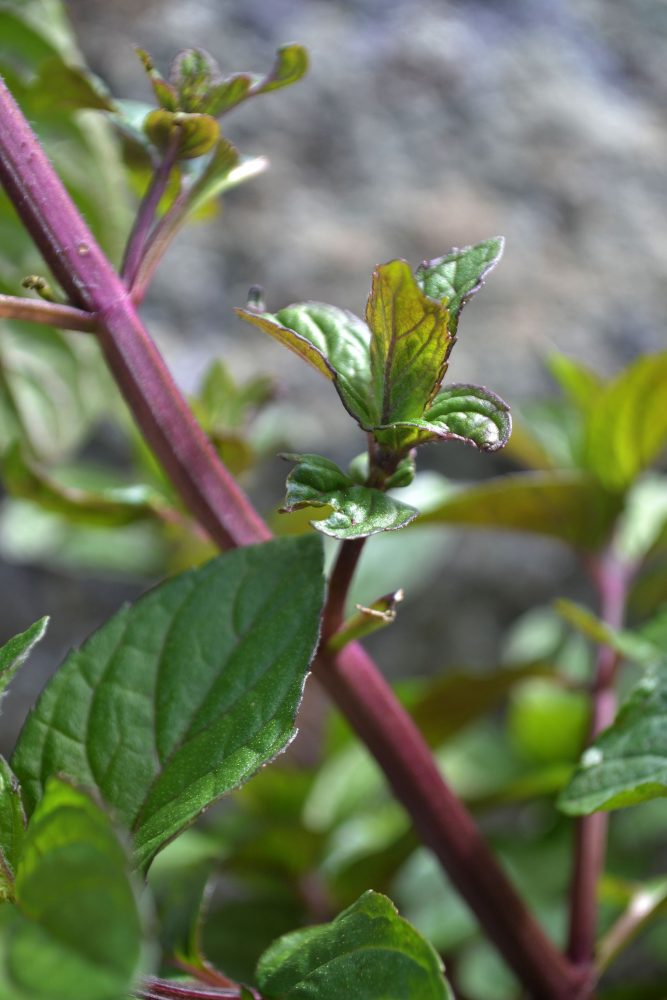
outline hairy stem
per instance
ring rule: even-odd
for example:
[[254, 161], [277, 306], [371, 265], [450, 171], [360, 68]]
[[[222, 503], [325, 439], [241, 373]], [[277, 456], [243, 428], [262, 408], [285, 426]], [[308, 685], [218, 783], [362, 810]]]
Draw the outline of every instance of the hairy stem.
[[[577, 820], [575, 828], [575, 855], [570, 900], [570, 920], [567, 952], [572, 962], [579, 966], [592, 967], [597, 931], [597, 886], [604, 867], [608, 828], [608, 813], [596, 812]], [[623, 624], [629, 579], [629, 571], [609, 550], [599, 558], [589, 563], [589, 571], [598, 591], [600, 603], [600, 619], [613, 628], [620, 628]], [[587, 743], [591, 742], [614, 721], [617, 708], [615, 683], [619, 660], [618, 655], [610, 646], [599, 646], [591, 691], [592, 711]]]
[[174, 165], [181, 140], [181, 128], [176, 125], [169, 145], [155, 171], [146, 193], [140, 205], [127, 245], [121, 269], [121, 274], [128, 288], [133, 287], [141, 262], [146, 244], [153, 226], [160, 201], [166, 189], [171, 171]]
[[0, 318], [5, 319], [26, 321], [81, 332], [94, 332], [95, 328], [94, 316], [82, 310], [65, 305], [39, 300], [33, 300], [21, 297], [6, 295], [0, 295]]
[[[96, 244], [5, 86], [0, 83], [0, 176], [15, 207], [72, 304], [95, 313], [101, 343], [111, 369], [139, 425], [187, 506], [220, 546], [251, 544], [269, 539], [270, 532], [209, 445], [137, 315], [128, 291]], [[586, 996], [584, 978], [553, 946], [516, 893], [485, 844], [464, 806], [444, 783], [424, 741], [371, 660], [359, 645], [352, 643], [335, 657], [321, 656], [314, 671], [363, 740], [374, 753], [425, 842], [435, 851], [489, 936], [536, 1000], [573, 1000]]]

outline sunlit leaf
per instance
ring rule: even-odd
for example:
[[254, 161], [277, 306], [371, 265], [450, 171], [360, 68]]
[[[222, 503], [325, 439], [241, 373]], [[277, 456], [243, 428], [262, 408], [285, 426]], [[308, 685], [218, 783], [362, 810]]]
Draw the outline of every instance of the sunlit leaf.
[[235, 74], [221, 81], [210, 89], [208, 94], [207, 113], [217, 117], [229, 111], [246, 99], [284, 87], [296, 82], [305, 74], [308, 68], [308, 58], [306, 50], [298, 44], [289, 44], [278, 49], [275, 62], [270, 72], [264, 77], [248, 73]]
[[400, 529], [410, 523], [419, 513], [416, 509], [379, 490], [358, 485], [330, 460], [316, 455], [285, 455], [284, 457], [298, 463], [287, 478], [287, 491], [283, 511], [290, 512], [305, 507], [331, 507], [334, 512], [325, 519], [310, 522], [319, 532], [342, 539], [362, 538], [378, 532]]
[[15, 636], [0, 648], [0, 698], [2, 697], [13, 677], [29, 656], [33, 649], [42, 639], [46, 633], [49, 618], [44, 616], [23, 632]]
[[0, 756], [0, 902], [14, 897], [14, 876], [25, 838], [26, 818], [20, 787], [18, 781], [4, 758]]
[[653, 798], [667, 795], [667, 674], [664, 667], [649, 670], [622, 706], [613, 725], [602, 733], [585, 751], [571, 781], [559, 797], [559, 806], [565, 812], [573, 815], [588, 814], [602, 809], [609, 810], [625, 807]]
[[483, 286], [486, 276], [498, 263], [504, 248], [504, 238], [499, 237], [460, 249], [454, 248], [442, 257], [422, 263], [416, 273], [416, 281], [427, 296], [446, 305], [450, 314], [450, 327], [452, 335], [456, 335], [460, 312], [469, 299]]
[[343, 995], [348, 1000], [405, 1000], [408, 996], [426, 1000], [446, 1000], [453, 997], [444, 978], [440, 959], [432, 947], [415, 929], [399, 916], [391, 900], [370, 890], [331, 923], [293, 932], [274, 942], [259, 960], [256, 977], [262, 994], [269, 1000], [296, 1000], [309, 994], [321, 1000], [339, 1000]]
[[79, 650], [71, 653], [44, 691], [21, 733], [12, 764], [23, 786], [29, 811], [38, 803], [48, 775], [61, 772], [97, 789], [134, 835], [138, 863], [146, 867], [157, 852], [211, 803], [244, 781], [291, 742], [294, 719], [318, 633], [322, 600], [321, 545], [315, 535], [281, 540], [230, 552], [195, 570], [176, 576], [112, 617]]

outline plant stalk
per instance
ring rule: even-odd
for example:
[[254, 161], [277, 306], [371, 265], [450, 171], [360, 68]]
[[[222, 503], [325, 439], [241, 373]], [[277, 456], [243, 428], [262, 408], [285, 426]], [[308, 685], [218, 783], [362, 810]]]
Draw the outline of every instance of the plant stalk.
[[[115, 378], [140, 427], [188, 508], [222, 548], [266, 541], [271, 532], [218, 459], [182, 397], [162, 359], [136, 313], [131, 297], [92, 237], [6, 87], [0, 81], [0, 178], [24, 223], [73, 305], [94, 313], [103, 350]], [[321, 655], [314, 668], [316, 675], [382, 765], [391, 784], [427, 844], [434, 850], [486, 931], [535, 1000], [580, 1000], [589, 995], [584, 973], [570, 964], [556, 949], [528, 911], [479, 834], [465, 807], [443, 782], [425, 742], [372, 661], [358, 644], [351, 644], [335, 657]]]
[[[574, 965], [592, 969], [597, 933], [597, 886], [604, 868], [609, 820], [608, 813], [600, 811], [577, 820], [575, 828], [575, 854], [570, 899], [570, 921], [567, 954]], [[589, 562], [589, 572], [598, 592], [600, 604], [600, 619], [615, 630], [623, 625], [630, 572], [609, 549], [597, 559]], [[587, 745], [614, 722], [617, 709], [615, 684], [619, 661], [619, 655], [609, 646], [601, 645], [598, 651], [591, 690], [592, 710]]]
[[8, 295], [0, 295], [0, 319], [18, 320], [32, 322], [59, 328], [89, 333], [95, 331], [94, 317], [82, 310], [60, 304]]

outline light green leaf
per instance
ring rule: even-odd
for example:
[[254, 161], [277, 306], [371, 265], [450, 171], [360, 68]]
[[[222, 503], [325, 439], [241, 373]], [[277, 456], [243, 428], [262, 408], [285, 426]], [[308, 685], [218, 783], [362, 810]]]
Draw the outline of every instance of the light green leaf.
[[[501, 448], [507, 443], [511, 432], [511, 416], [507, 404], [496, 394], [481, 386], [455, 384], [442, 389], [422, 418], [397, 421], [390, 428], [415, 428], [414, 432], [400, 430], [398, 437], [402, 447], [409, 447], [435, 440], [458, 440], [486, 451], [492, 452]], [[382, 433], [376, 435], [381, 442], [389, 428], [382, 428]]]
[[316, 644], [323, 593], [321, 544], [315, 536], [279, 540], [227, 553], [202, 567], [174, 577], [110, 619], [80, 649], [70, 654], [45, 690], [22, 731], [12, 763], [23, 786], [29, 811], [35, 808], [49, 774], [61, 772], [97, 789], [134, 835], [138, 863], [146, 867], [160, 849], [216, 799], [241, 784], [290, 742], [306, 673]]
[[418, 510], [378, 490], [358, 485], [331, 461], [318, 455], [307, 454], [282, 456], [298, 463], [289, 475], [287, 481], [287, 492], [283, 511], [289, 512], [305, 507], [332, 507], [333, 513], [325, 519], [311, 522], [312, 526], [322, 533], [341, 539], [363, 538], [378, 532], [398, 529], [407, 525], [418, 516]]
[[364, 427], [370, 428], [375, 420], [370, 397], [370, 349], [371, 333], [365, 323], [348, 311], [320, 303], [312, 302], [288, 306], [274, 315], [253, 313], [247, 310], [236, 309], [239, 316], [270, 335], [302, 358], [327, 378], [333, 381], [345, 407]]
[[246, 99], [284, 87], [296, 82], [305, 74], [308, 68], [308, 58], [306, 50], [298, 44], [288, 44], [277, 49], [276, 59], [270, 73], [263, 77], [248, 73], [241, 73], [230, 76], [211, 88], [208, 95], [207, 112], [216, 117], [226, 113]]
[[555, 608], [564, 620], [594, 642], [603, 645], [608, 645], [626, 659], [647, 666], [664, 657], [664, 651], [640, 633], [622, 629], [614, 629], [601, 620], [585, 607], [566, 599], [560, 599], [555, 602]]
[[581, 691], [568, 690], [552, 678], [533, 678], [516, 687], [512, 692], [507, 722], [509, 735], [513, 746], [522, 757], [536, 764], [551, 764], [566, 761], [577, 761], [586, 736], [590, 715], [589, 696]]
[[175, 87], [166, 81], [154, 64], [151, 56], [144, 49], [137, 47], [135, 50], [138, 56], [148, 77], [156, 99], [160, 107], [168, 111], [174, 112], [178, 110], [178, 98]]
[[405, 1000], [409, 997], [421, 1000], [446, 1000], [453, 997], [444, 977], [440, 958], [429, 943], [410, 925], [400, 917], [390, 899], [369, 890], [331, 923], [294, 932], [277, 940], [262, 956], [256, 969], [259, 989], [268, 1000], [293, 1000], [310, 997], [320, 1000], [370, 1000]]
[[26, 819], [19, 783], [4, 758], [0, 756], [0, 902], [13, 897], [13, 883], [18, 859], [20, 855], [25, 835]]
[[374, 423], [383, 427], [404, 420], [421, 417], [426, 406], [430, 404], [444, 376], [453, 341], [447, 307], [426, 296], [419, 287], [407, 263], [402, 260], [394, 260], [374, 270], [372, 286], [366, 310], [366, 322], [372, 333], [370, 352]]
[[664, 403], [667, 389], [667, 352], [642, 357], [623, 371], [603, 389], [591, 411], [587, 427], [585, 459], [588, 467], [606, 488], [616, 491], [622, 491], [628, 488], [639, 474], [658, 458], [667, 442], [667, 408]]
[[0, 905], [0, 1000], [118, 1000], [132, 988], [142, 962], [141, 921], [137, 899], [129, 874], [128, 857], [103, 810], [85, 794], [62, 780], [51, 778], [31, 821], [17, 868], [16, 885], [16, 906]]
[[655, 797], [667, 795], [667, 673], [663, 667], [648, 671], [621, 708], [614, 724], [602, 733], [585, 751], [571, 781], [561, 794], [558, 804], [563, 811], [572, 815], [586, 815], [599, 810], [610, 810], [629, 806]]
[[44, 636], [48, 627], [49, 617], [43, 617], [32, 625], [28, 629], [9, 640], [0, 650], [0, 698], [2, 697], [13, 677], [29, 656], [32, 650]]
[[143, 123], [143, 128], [151, 142], [163, 153], [167, 150], [176, 135], [180, 135], [177, 154], [178, 159], [189, 159], [198, 157], [211, 151], [219, 141], [220, 135], [219, 125], [215, 119], [209, 115], [167, 111], [163, 109], [156, 109], [149, 113]]
[[430, 261], [426, 261], [417, 269], [416, 279], [419, 286], [427, 296], [446, 305], [450, 313], [450, 327], [453, 337], [456, 334], [460, 313], [467, 301], [481, 288], [488, 273], [498, 263], [504, 248], [504, 238], [499, 237], [460, 249], [454, 248], [442, 257]]
[[586, 366], [563, 354], [553, 354], [548, 359], [548, 367], [551, 374], [569, 399], [584, 413], [589, 411], [594, 404], [603, 386], [603, 382], [598, 375]]
[[548, 473], [518, 473], [495, 478], [489, 482], [463, 489], [420, 518], [419, 524], [443, 523], [473, 526], [488, 529], [536, 533], [561, 540], [577, 548], [592, 551], [599, 549], [608, 538], [621, 507], [621, 499], [608, 493], [592, 477], [576, 472]]

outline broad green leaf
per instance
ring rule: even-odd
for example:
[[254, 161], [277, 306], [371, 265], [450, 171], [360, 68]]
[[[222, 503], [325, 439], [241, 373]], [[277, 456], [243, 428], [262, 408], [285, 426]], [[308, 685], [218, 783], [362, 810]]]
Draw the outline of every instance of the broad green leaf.
[[279, 939], [261, 957], [256, 971], [259, 989], [268, 1000], [293, 1000], [310, 997], [320, 1000], [370, 1000], [405, 1000], [409, 997], [421, 1000], [443, 1000], [453, 997], [444, 977], [439, 957], [430, 944], [400, 916], [388, 898], [369, 890], [331, 923], [294, 932]]
[[498, 263], [504, 248], [504, 238], [498, 237], [460, 249], [454, 248], [442, 257], [422, 263], [416, 273], [416, 279], [419, 286], [426, 295], [446, 305], [450, 314], [450, 330], [455, 337], [461, 310], [469, 299], [481, 288], [488, 273]]
[[221, 81], [208, 91], [207, 113], [217, 117], [229, 111], [246, 99], [284, 87], [296, 82], [305, 74], [308, 68], [308, 58], [306, 50], [298, 44], [288, 44], [277, 49], [276, 59], [270, 73], [263, 77], [248, 73], [235, 74]]
[[174, 577], [110, 619], [80, 649], [70, 654], [45, 690], [22, 731], [12, 763], [23, 786], [29, 811], [36, 807], [49, 774], [61, 772], [96, 788], [134, 835], [138, 863], [146, 867], [158, 851], [214, 801], [246, 780], [284, 748], [294, 736], [294, 719], [318, 635], [323, 586], [321, 544], [315, 536], [276, 541], [227, 553], [202, 567]]
[[4, 694], [9, 684], [19, 668], [23, 665], [33, 649], [45, 635], [49, 621], [49, 617], [43, 617], [36, 622], [23, 632], [15, 636], [0, 648], [0, 699]]
[[420, 418], [433, 399], [446, 371], [448, 358], [454, 339], [449, 326], [449, 314], [446, 306], [427, 297], [419, 287], [407, 263], [402, 260], [394, 260], [377, 268], [374, 272], [371, 291], [366, 310], [366, 322], [372, 333], [370, 356], [374, 416], [376, 424], [383, 426], [414, 418]]
[[128, 857], [103, 810], [86, 794], [61, 779], [51, 778], [28, 827], [16, 875], [16, 907], [6, 904], [0, 908], [0, 1000], [117, 1000], [131, 989], [142, 962], [142, 929], [137, 897], [130, 877]]
[[290, 512], [305, 507], [332, 507], [333, 513], [323, 520], [311, 521], [312, 526], [322, 533], [341, 539], [363, 538], [381, 531], [396, 530], [405, 526], [418, 516], [418, 510], [378, 490], [358, 485], [330, 460], [315, 454], [282, 456], [298, 463], [287, 478], [287, 492], [283, 511]]
[[609, 490], [622, 491], [628, 488], [639, 474], [658, 458], [667, 442], [667, 408], [665, 404], [665, 392], [667, 388], [667, 352], [642, 357], [623, 371], [603, 389], [591, 411], [588, 423], [585, 456], [587, 466]]
[[176, 135], [180, 135], [177, 152], [177, 158], [182, 159], [196, 158], [209, 152], [218, 144], [220, 136], [219, 126], [215, 118], [209, 115], [174, 112], [158, 109], [149, 113], [144, 121], [143, 127], [149, 139], [160, 151], [165, 152]]
[[397, 421], [388, 429], [376, 434], [379, 440], [384, 440], [385, 433], [396, 428], [406, 429], [399, 431], [398, 438], [403, 448], [435, 440], [458, 440], [486, 451], [491, 452], [503, 447], [508, 441], [512, 427], [509, 407], [498, 395], [480, 386], [454, 384], [441, 390], [422, 418]]
[[350, 312], [331, 306], [314, 302], [288, 306], [274, 315], [253, 313], [247, 310], [236, 309], [239, 316], [270, 335], [302, 358], [327, 378], [333, 381], [344, 405], [350, 414], [368, 429], [376, 423], [370, 396], [371, 391], [370, 350], [371, 334], [366, 324]]
[[599, 810], [610, 810], [624, 807], [653, 798], [667, 795], [667, 674], [663, 668], [649, 670], [621, 708], [613, 725], [603, 732], [585, 751], [572, 779], [559, 798], [559, 807], [570, 815], [586, 815]]
[[13, 897], [13, 881], [25, 836], [26, 818], [20, 787], [18, 781], [4, 758], [0, 756], [0, 902]]
[[522, 473], [502, 476], [485, 483], [465, 488], [455, 493], [436, 508], [419, 518], [419, 525], [435, 523], [464, 525], [499, 530], [535, 533], [558, 539], [580, 549], [594, 551], [600, 548], [608, 538], [621, 508], [622, 499], [607, 492], [591, 476], [576, 472]]

